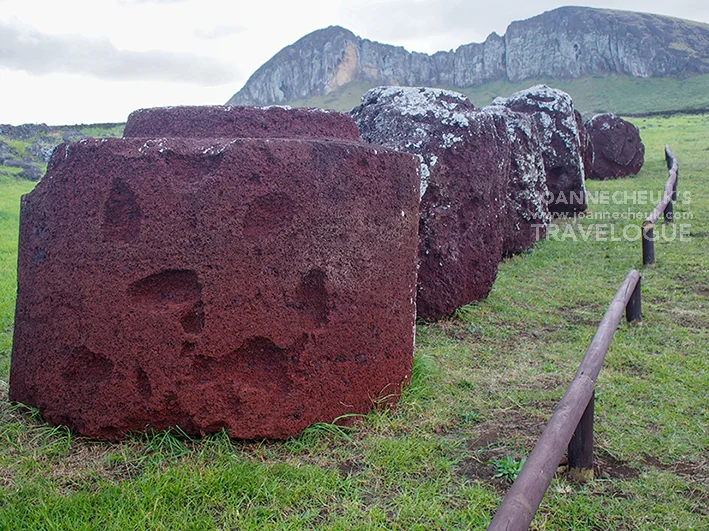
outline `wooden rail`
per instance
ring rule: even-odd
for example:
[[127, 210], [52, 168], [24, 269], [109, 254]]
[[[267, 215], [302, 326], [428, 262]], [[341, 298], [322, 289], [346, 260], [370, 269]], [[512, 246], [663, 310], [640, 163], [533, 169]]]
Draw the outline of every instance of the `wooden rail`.
[[658, 220], [660, 215], [664, 215], [664, 221], [670, 224], [673, 220], [673, 205], [677, 199], [678, 162], [668, 145], [665, 148], [665, 156], [669, 174], [668, 180], [665, 185], [663, 197], [652, 212], [642, 224], [642, 243], [643, 265], [649, 265], [653, 264], [655, 259], [654, 242], [654, 227]]
[[510, 489], [489, 526], [487, 531], [523, 531], [527, 530], [556, 472], [564, 452], [568, 447], [570, 475], [581, 479], [593, 478], [593, 428], [594, 390], [596, 381], [612, 339], [625, 311], [628, 323], [641, 324], [641, 278], [638, 271], [632, 270], [627, 275], [615, 295], [602, 320], [579, 368], [516, 480]]

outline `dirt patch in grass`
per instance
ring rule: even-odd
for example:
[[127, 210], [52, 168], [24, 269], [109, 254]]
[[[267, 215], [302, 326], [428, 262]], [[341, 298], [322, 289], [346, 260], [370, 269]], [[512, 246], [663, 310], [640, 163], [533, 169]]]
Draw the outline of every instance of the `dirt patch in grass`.
[[554, 312], [564, 318], [568, 324], [578, 326], [586, 326], [597, 327], [603, 315], [603, 310], [599, 305], [589, 303], [579, 302], [572, 305], [559, 307]]
[[671, 464], [667, 464], [660, 461], [657, 457], [645, 454], [643, 457], [644, 464], [663, 471], [667, 471], [679, 476], [683, 476], [694, 479], [707, 477], [707, 473], [700, 464], [684, 462], [675, 462]]
[[693, 504], [693, 506], [689, 509], [692, 513], [701, 515], [705, 516], [709, 516], [709, 495], [695, 490], [689, 491], [689, 497]]
[[517, 449], [520, 442], [530, 451], [544, 428], [546, 421], [542, 421], [517, 408], [513, 408], [508, 410], [500, 411], [494, 420], [490, 420], [478, 426], [477, 431], [465, 444], [466, 448], [472, 455], [461, 460], [458, 466], [459, 475], [469, 480], [486, 482], [497, 491], [504, 494], [511, 484], [503, 478], [495, 478], [496, 468], [489, 462], [508, 456], [516, 458], [521, 458]]
[[356, 475], [362, 471], [362, 466], [355, 462], [350, 459], [346, 459], [337, 463], [337, 468], [341, 475], [346, 478], [350, 475]]
[[525, 448], [531, 449], [542, 432], [548, 419], [541, 419], [520, 408], [511, 408], [504, 410], [498, 411], [492, 419], [478, 425], [473, 435], [466, 443], [468, 451], [482, 456], [488, 461], [514, 452], [511, 446], [514, 441], [522, 441]]
[[494, 466], [483, 460], [479, 460], [475, 458], [466, 458], [458, 464], [458, 472], [460, 476], [471, 481], [478, 481], [483, 482], [495, 489], [499, 493], [504, 495], [512, 484], [503, 478], [495, 478], [496, 470]]
[[493, 477], [496, 472], [494, 466], [485, 463], [487, 461], [482, 461], [472, 458], [465, 458], [459, 465], [459, 472], [461, 476], [471, 480], [479, 480], [488, 482], [492, 482]]
[[4, 468], [5, 467], [0, 467], [0, 488], [13, 488], [15, 483], [15, 475], [12, 470]]
[[473, 439], [469, 440], [466, 445], [470, 451], [475, 451], [486, 448], [498, 441], [499, 435], [497, 430], [491, 429], [486, 429], [480, 433]]
[[632, 480], [639, 477], [640, 473], [638, 470], [633, 468], [609, 455], [595, 455], [594, 473], [597, 478], [610, 479]]

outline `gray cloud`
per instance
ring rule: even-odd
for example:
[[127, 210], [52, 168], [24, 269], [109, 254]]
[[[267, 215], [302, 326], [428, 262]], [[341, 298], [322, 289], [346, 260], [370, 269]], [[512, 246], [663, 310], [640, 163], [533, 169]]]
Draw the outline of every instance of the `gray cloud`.
[[[344, 0], [341, 7], [340, 18], [363, 36], [382, 41], [402, 41], [411, 40], [440, 42], [438, 41], [454, 42], [458, 45], [482, 40], [493, 31], [503, 34], [508, 24], [514, 20], [522, 20], [564, 5], [577, 5], [572, 2], [555, 0], [544, 0], [533, 2], [526, 0], [507, 0], [502, 9], [490, 4], [481, 6], [479, 2], [468, 0], [439, 0], [435, 2], [417, 0], [372, 0], [363, 2], [359, 0]], [[669, 6], [662, 0], [618, 0], [605, 2], [591, 2], [595, 7], [665, 14], [681, 18], [705, 21], [709, 19], [709, 9], [705, 1], [689, 0], [676, 0]]]
[[246, 28], [239, 25], [220, 25], [215, 27], [207, 29], [199, 29], [194, 31], [195, 37], [206, 40], [215, 40], [219, 39], [243, 32]]
[[[500, 9], [483, 9], [475, 2], [468, 0], [440, 0], [436, 2], [413, 2], [409, 0], [391, 0], [377, 4], [360, 4], [354, 1], [349, 0], [342, 3], [341, 14], [343, 20], [350, 20], [359, 31], [367, 31], [370, 37], [379, 40], [424, 40], [444, 35], [461, 44], [468, 43], [481, 38], [492, 32], [494, 28], [505, 27], [509, 20], [509, 13], [519, 12], [506, 5], [504, 11]], [[372, 16], [372, 12], [376, 12], [376, 16]]]
[[90, 75], [101, 79], [120, 80], [142, 80], [180, 82], [207, 86], [232, 82], [240, 78], [239, 72], [233, 67], [209, 58], [157, 50], [142, 52], [119, 50], [108, 39], [91, 39], [80, 36], [59, 36], [44, 34], [35, 30], [0, 22], [0, 66], [33, 74], [66, 73]]
[[183, 3], [188, 0], [121, 0], [119, 4], [126, 5], [151, 4], [172, 4]]

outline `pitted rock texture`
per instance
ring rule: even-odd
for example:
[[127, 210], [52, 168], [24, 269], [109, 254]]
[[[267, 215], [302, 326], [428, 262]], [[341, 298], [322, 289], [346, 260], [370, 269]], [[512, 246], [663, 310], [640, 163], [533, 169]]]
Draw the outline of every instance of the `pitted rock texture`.
[[489, 106], [480, 111], [493, 114], [506, 123], [507, 139], [506, 145], [509, 152], [510, 161], [506, 207], [506, 213], [501, 220], [505, 227], [503, 253], [506, 257], [527, 250], [537, 241], [545, 236], [551, 219], [549, 208], [549, 191], [546, 184], [546, 177], [540, 140], [533, 118], [529, 115], [512, 111], [504, 106]]
[[[283, 49], [258, 69], [228, 103], [234, 105], [258, 105], [281, 104], [337, 92], [352, 82], [371, 87], [380, 85], [474, 87], [496, 80], [519, 81], [538, 78], [568, 79], [597, 74], [609, 74], [642, 77], [682, 76], [709, 73], [709, 25], [659, 15], [582, 7], [561, 7], [526, 20], [513, 22], [502, 37], [493, 32], [483, 43], [463, 44], [453, 51], [440, 51], [430, 55], [361, 38], [345, 28], [334, 26], [315, 31]], [[469, 16], [474, 18], [476, 7], [471, 3], [460, 8], [470, 10]]]
[[585, 124], [593, 146], [595, 156], [592, 170], [588, 178], [602, 180], [620, 178], [638, 174], [644, 163], [645, 148], [640, 136], [639, 129], [633, 124], [613, 114], [598, 114], [589, 119]]
[[65, 424], [82, 434], [101, 439], [118, 440], [130, 432], [176, 426], [193, 435], [224, 429], [235, 438], [286, 438], [317, 421], [329, 422], [343, 414], [368, 412], [377, 401], [393, 402], [410, 375], [414, 334], [418, 212], [418, 163], [412, 156], [359, 143], [328, 140], [252, 139], [103, 139], [59, 146], [51, 159], [47, 176], [22, 202], [17, 307], [10, 379], [10, 399], [37, 407], [49, 422]]
[[507, 133], [504, 122], [491, 115], [475, 112], [474, 106], [462, 94], [437, 89], [419, 88], [381, 87], [367, 92], [352, 113], [364, 141], [417, 155], [421, 164], [421, 196], [419, 235], [420, 265], [418, 279], [417, 313], [423, 319], [434, 320], [451, 314], [456, 308], [487, 296], [496, 277], [498, 265], [502, 257], [504, 229], [502, 225], [510, 160], [506, 145]]
[[167, 137], [200, 138], [328, 138], [357, 141], [359, 137], [356, 125], [346, 114], [318, 109], [279, 107], [186, 106], [143, 109], [135, 111], [130, 115], [124, 130], [124, 137], [158, 138]]
[[580, 115], [575, 109], [571, 98], [566, 92], [543, 85], [538, 85], [514, 94], [508, 98], [496, 98], [492, 106], [499, 105], [504, 106], [514, 111], [528, 114], [534, 119], [541, 144], [546, 176], [546, 183], [550, 193], [549, 210], [555, 214], [567, 214], [585, 210], [587, 206], [586, 202], [585, 175], [591, 168], [593, 153], [591, 145]]

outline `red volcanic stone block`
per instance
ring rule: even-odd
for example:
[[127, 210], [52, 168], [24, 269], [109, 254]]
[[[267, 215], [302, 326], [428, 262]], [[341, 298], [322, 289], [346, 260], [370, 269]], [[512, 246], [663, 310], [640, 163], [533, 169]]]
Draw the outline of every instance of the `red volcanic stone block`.
[[541, 143], [546, 175], [546, 183], [551, 195], [549, 209], [553, 214], [568, 214], [585, 210], [587, 206], [586, 198], [585, 179], [590, 170], [593, 159], [593, 150], [580, 115], [576, 110], [570, 95], [560, 90], [551, 88], [545, 85], [539, 85], [516, 93], [508, 98], [497, 98], [492, 105], [503, 105], [514, 111], [530, 114], [535, 122]]
[[417, 313], [424, 319], [433, 320], [445, 317], [461, 306], [486, 297], [494, 282], [503, 251], [505, 203], [510, 160], [505, 122], [492, 114], [476, 112], [472, 104], [462, 94], [438, 89], [399, 87], [380, 87], [369, 91], [363, 96], [361, 104], [351, 112], [365, 141], [417, 155], [421, 164], [421, 196], [419, 234], [419, 250], [420, 266], [418, 280]]
[[10, 379], [10, 399], [37, 407], [49, 422], [64, 424], [87, 436], [115, 441], [130, 432], [179, 426], [190, 435], [224, 429], [235, 438], [286, 438], [319, 421], [329, 422], [343, 414], [368, 412], [378, 402], [393, 402], [410, 375], [414, 334], [418, 212], [418, 164], [415, 157], [354, 142], [313, 140], [257, 139], [212, 140], [206, 139], [103, 139], [62, 146], [56, 150], [44, 180], [22, 200], [17, 307]]
[[613, 114], [598, 114], [589, 119], [585, 125], [590, 137], [595, 155], [592, 171], [588, 178], [602, 180], [620, 178], [638, 174], [644, 163], [645, 148], [640, 136], [639, 129], [633, 124]]
[[141, 109], [133, 112], [129, 117], [124, 130], [124, 138], [137, 137], [153, 138], [168, 137], [201, 138], [300, 138], [307, 139], [328, 138], [358, 141], [359, 135], [356, 125], [347, 115], [337, 112], [306, 108], [292, 108], [276, 106], [266, 107], [196, 106]]
[[507, 256], [527, 250], [537, 241], [545, 236], [551, 217], [549, 206], [550, 195], [546, 183], [546, 176], [540, 141], [533, 119], [527, 114], [515, 112], [503, 106], [491, 106], [484, 108], [481, 112], [490, 113], [505, 122], [507, 134], [506, 145], [509, 151], [510, 160], [506, 209], [502, 222], [505, 228], [504, 232], [503, 253]]

